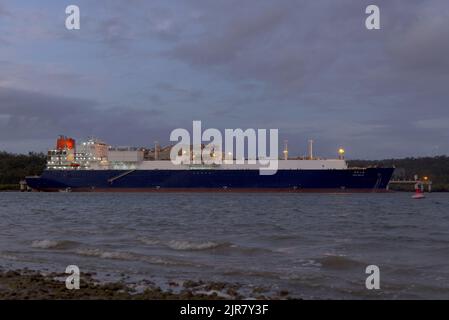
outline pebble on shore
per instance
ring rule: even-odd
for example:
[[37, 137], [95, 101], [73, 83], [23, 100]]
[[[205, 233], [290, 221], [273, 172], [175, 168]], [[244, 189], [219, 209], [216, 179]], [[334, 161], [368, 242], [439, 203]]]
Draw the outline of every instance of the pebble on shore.
[[[121, 281], [104, 283], [100, 283], [94, 279], [90, 273], [80, 274], [80, 290], [68, 290], [63, 280], [68, 275], [59, 273], [51, 273], [45, 274], [35, 271], [24, 269], [25, 270], [0, 271], [0, 299], [33, 300], [56, 300], [54, 299], [67, 300], [73, 299], [82, 300], [164, 300], [168, 299], [175, 300], [183, 300], [192, 299], [205, 300], [228, 299], [245, 299], [238, 291], [239, 284], [230, 284], [215, 282], [204, 282], [186, 281], [179, 292], [165, 291], [154, 285], [146, 287], [143, 291], [136, 291], [133, 287], [128, 285]], [[258, 294], [257, 299], [268, 299], [268, 297]], [[285, 299], [284, 295], [276, 297], [269, 297], [276, 299], [280, 298]]]

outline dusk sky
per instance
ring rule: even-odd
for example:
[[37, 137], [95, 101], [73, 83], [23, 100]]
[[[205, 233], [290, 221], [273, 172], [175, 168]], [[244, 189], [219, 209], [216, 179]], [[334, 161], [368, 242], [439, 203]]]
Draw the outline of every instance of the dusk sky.
[[[94, 135], [113, 145], [152, 146], [155, 140], [168, 145], [170, 132], [177, 127], [191, 130], [192, 120], [202, 120], [204, 128], [279, 128], [280, 147], [287, 138], [291, 155], [305, 155], [308, 139], [314, 139], [316, 153], [326, 157], [334, 157], [339, 146], [345, 147], [349, 158], [378, 159], [396, 157], [449, 154], [449, 0], [302, 1], [298, 0], [122, 0], [35, 0], [0, 1], [0, 149], [13, 152], [44, 151], [53, 146], [57, 135], [64, 134], [81, 140]], [[65, 8], [73, 3], [81, 9], [81, 30], [65, 29]], [[377, 4], [381, 11], [381, 30], [367, 30], [365, 26], [367, 4]]]

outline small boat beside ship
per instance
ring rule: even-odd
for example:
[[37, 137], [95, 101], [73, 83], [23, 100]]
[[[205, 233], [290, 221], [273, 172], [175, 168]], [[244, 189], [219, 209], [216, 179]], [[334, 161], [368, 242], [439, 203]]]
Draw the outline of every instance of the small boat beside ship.
[[258, 166], [253, 164], [222, 164], [218, 165], [196, 164], [175, 164], [169, 159], [170, 147], [153, 149], [112, 147], [99, 140], [93, 139], [77, 144], [74, 139], [62, 136], [57, 140], [56, 148], [48, 151], [47, 166], [41, 176], [26, 177], [26, 183], [33, 191], [74, 192], [163, 192], [193, 191], [254, 192], [386, 192], [388, 184], [395, 168], [370, 167], [366, 168], [349, 168], [342, 154], [336, 159], [316, 159], [311, 153], [308, 157], [291, 159], [287, 157], [278, 161], [278, 169], [274, 175], [260, 175]]

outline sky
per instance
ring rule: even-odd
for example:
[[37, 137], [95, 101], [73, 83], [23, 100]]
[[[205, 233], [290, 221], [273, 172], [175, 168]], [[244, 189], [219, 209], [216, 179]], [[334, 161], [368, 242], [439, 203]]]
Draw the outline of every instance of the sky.
[[[307, 153], [307, 140], [313, 139], [315, 154], [334, 158], [339, 147], [344, 147], [348, 158], [375, 159], [449, 154], [449, 0], [308, 0], [52, 0], [0, 0], [0, 149], [12, 152], [45, 151], [54, 146], [56, 137], [62, 133], [81, 141], [93, 135], [112, 145], [154, 146], [154, 140], [168, 145], [171, 130], [178, 128], [191, 129], [193, 120], [201, 120], [204, 128], [279, 129], [280, 148], [287, 139], [291, 156]], [[379, 6], [381, 30], [365, 29], [366, 8], [370, 3]], [[67, 30], [65, 7], [78, 5], [81, 13], [81, 30]]]

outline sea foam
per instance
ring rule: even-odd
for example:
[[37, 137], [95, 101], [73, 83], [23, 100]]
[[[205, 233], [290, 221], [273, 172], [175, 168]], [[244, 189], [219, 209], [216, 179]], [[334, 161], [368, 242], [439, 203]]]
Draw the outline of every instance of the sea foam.
[[54, 249], [56, 248], [61, 249], [71, 245], [74, 242], [66, 241], [62, 240], [62, 241], [43, 239], [45, 240], [36, 240], [32, 241], [31, 246], [31, 247], [35, 248], [44, 249]]

